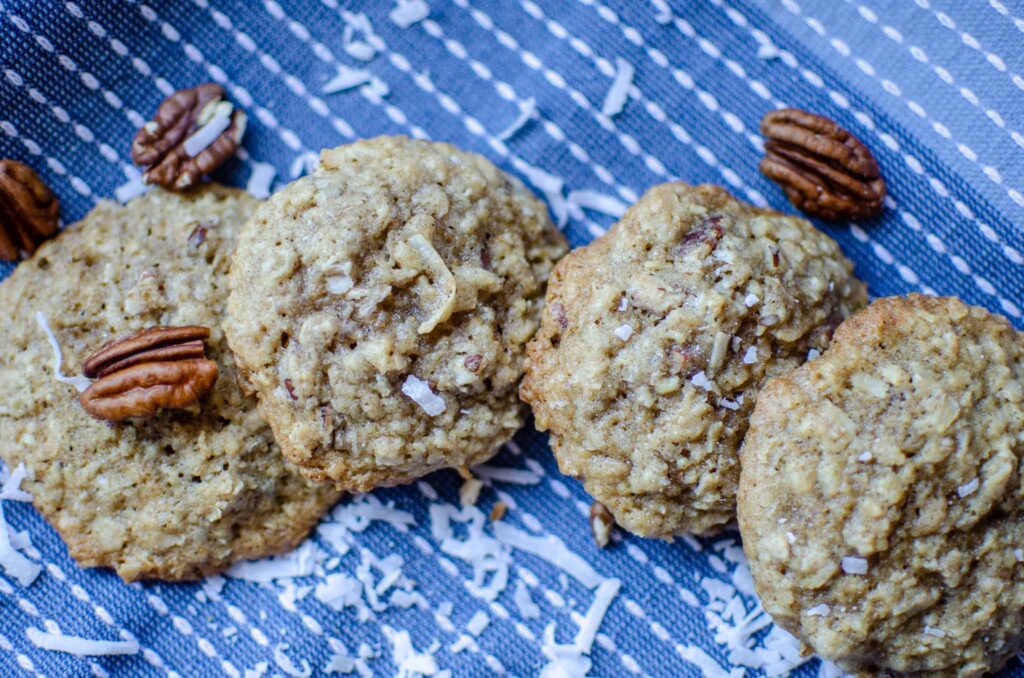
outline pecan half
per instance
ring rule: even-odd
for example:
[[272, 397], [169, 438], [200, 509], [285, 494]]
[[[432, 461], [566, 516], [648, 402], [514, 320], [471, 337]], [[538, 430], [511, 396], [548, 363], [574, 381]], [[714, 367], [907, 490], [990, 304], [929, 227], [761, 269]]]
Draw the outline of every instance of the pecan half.
[[160, 185], [170, 190], [183, 190], [192, 185], [204, 175], [210, 173], [235, 153], [246, 128], [247, 116], [224, 99], [224, 91], [218, 84], [206, 83], [193, 88], [175, 92], [161, 103], [152, 119], [139, 130], [132, 142], [131, 152], [134, 162], [144, 168], [144, 182]]
[[157, 326], [108, 342], [84, 360], [83, 375], [98, 379], [80, 395], [80, 402], [84, 409], [96, 418], [115, 422], [134, 417], [149, 417], [161, 409], [180, 409], [194, 404], [214, 386], [219, 373], [216, 363], [205, 358], [203, 340], [209, 336], [209, 329], [201, 327], [169, 327]]
[[767, 139], [765, 143], [765, 155], [760, 164], [761, 172], [781, 186], [794, 206], [807, 213], [825, 220], [862, 219], [874, 216], [881, 212], [886, 191], [886, 185], [875, 159], [867, 147], [857, 138], [831, 120], [797, 109], [783, 109], [768, 113], [761, 121], [761, 130]]
[[24, 255], [31, 255], [41, 243], [56, 233], [58, 229], [59, 203], [53, 193], [31, 168], [15, 160], [0, 160], [0, 260], [12, 262], [17, 261]]

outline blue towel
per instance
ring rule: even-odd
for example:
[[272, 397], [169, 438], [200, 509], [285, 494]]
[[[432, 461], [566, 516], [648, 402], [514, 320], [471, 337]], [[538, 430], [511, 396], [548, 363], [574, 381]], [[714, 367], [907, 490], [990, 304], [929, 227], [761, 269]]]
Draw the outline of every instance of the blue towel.
[[[429, 0], [429, 17], [404, 28], [392, 0], [183, 0], [145, 4], [131, 0], [0, 0], [0, 154], [33, 166], [61, 198], [63, 222], [70, 224], [133, 177], [129, 139], [169, 92], [207, 81], [219, 82], [251, 118], [242, 156], [215, 173], [225, 183], [245, 187], [259, 162], [271, 165], [281, 186], [308, 153], [382, 133], [441, 139], [486, 156], [545, 195], [574, 246], [585, 243], [612, 223], [615, 201], [566, 201], [570, 191], [589, 190], [627, 204], [653, 184], [671, 179], [722, 184], [742, 199], [794, 212], [779, 189], [756, 171], [763, 143], [757, 125], [764, 112], [784, 104], [819, 112], [854, 132], [875, 152], [891, 190], [884, 217], [858, 226], [818, 224], [840, 243], [876, 296], [919, 291], [952, 294], [1005, 315], [1019, 328], [1024, 299], [1024, 6], [1015, 0], [708, 0]], [[483, 492], [480, 509], [504, 500], [514, 538], [541, 538], [545, 548], [512, 550], [506, 588], [492, 599], [472, 583], [473, 569], [432, 526], [430, 513], [458, 503], [459, 478], [450, 472], [340, 505], [330, 522], [353, 539], [347, 552], [323, 530], [304, 549], [320, 558], [320, 572], [291, 581], [259, 582], [228, 578], [188, 585], [124, 584], [110, 572], [79, 569], [59, 539], [28, 503], [2, 502], [10, 527], [29, 534], [43, 573], [27, 588], [0, 574], [0, 675], [232, 676], [316, 673], [358, 658], [356, 673], [390, 675], [419, 661], [458, 676], [537, 675], [547, 663], [545, 633], [561, 644], [572, 643], [584, 615], [605, 592], [592, 577], [621, 580], [590, 651], [593, 676], [759, 675], [793, 669], [796, 676], [835, 675], [830, 667], [794, 656], [795, 646], [758, 608], [735, 533], [666, 543], [626, 537], [603, 552], [594, 546], [585, 517], [589, 501], [578, 483], [559, 474], [544, 437], [528, 427], [490, 465], [521, 470], [510, 478], [500, 472]], [[414, 597], [365, 610], [329, 608], [315, 592], [331, 572], [352, 575], [363, 565], [377, 587], [396, 557]], [[29, 629], [139, 644], [135, 655], [82, 658], [36, 648], [25, 631]], [[636, 69], [622, 110], [609, 119], [600, 115], [617, 72]], [[323, 93], [342, 67], [368, 70], [373, 80], [347, 91]], [[586, 566], [567, 562], [552, 543], [577, 554]], [[1004, 675], [1023, 675], [1016, 660]]]

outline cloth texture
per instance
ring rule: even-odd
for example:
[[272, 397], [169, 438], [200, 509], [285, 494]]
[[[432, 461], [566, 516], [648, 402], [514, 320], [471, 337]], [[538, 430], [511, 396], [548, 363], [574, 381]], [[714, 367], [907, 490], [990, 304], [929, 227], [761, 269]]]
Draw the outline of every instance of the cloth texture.
[[[1010, 0], [430, 0], [428, 17], [404, 28], [390, 16], [396, 2], [321, 0], [95, 0], [0, 0], [0, 155], [32, 166], [61, 199], [63, 224], [71, 223], [138, 174], [129, 157], [130, 138], [168, 93], [210, 80], [250, 114], [243, 152], [216, 172], [215, 179], [244, 188], [261, 162], [276, 169], [275, 187], [285, 184], [320, 149], [383, 133], [444, 140], [486, 156], [546, 197], [574, 247], [585, 243], [612, 224], [618, 203], [629, 204], [654, 183], [675, 179], [722, 184], [741, 199], [793, 213], [782, 191], [757, 172], [763, 144], [757, 122], [772, 107], [796, 106], [830, 117], [862, 139], [875, 153], [890, 188], [883, 217], [862, 224], [816, 224], [840, 243], [874, 296], [920, 291], [955, 295], [1024, 324], [1024, 5]], [[626, 536], [603, 551], [595, 546], [587, 523], [589, 500], [578, 483], [560, 474], [544, 437], [527, 425], [493, 462], [478, 506], [485, 516], [497, 500], [508, 506], [505, 523], [542, 542], [552, 562], [527, 549], [506, 547], [508, 584], [492, 601], [474, 585], [471, 563], [452, 554], [445, 534], [431, 514], [459, 503], [459, 476], [441, 472], [411, 486], [373, 492], [373, 498], [411, 515], [414, 523], [376, 519], [350, 527], [348, 547], [340, 547], [325, 529], [312, 536], [318, 569], [308, 576], [262, 583], [236, 578], [189, 584], [124, 584], [109, 571], [81, 570], [30, 503], [2, 501], [12, 531], [27, 531], [43, 573], [27, 588], [0, 573], [0, 676], [225, 676], [321, 673], [336, 656], [364, 656], [355, 674], [396, 675], [402, 658], [395, 635], [407, 630], [413, 648], [456, 676], [538, 675], [546, 664], [544, 631], [552, 623], [555, 643], [570, 644], [596, 595], [594, 586], [566, 572], [551, 535], [605, 577], [622, 581], [589, 653], [593, 676], [837, 675], [831, 667], [795, 655], [794, 644], [771, 625], [754, 598], [736, 533], [664, 543]], [[381, 606], [363, 620], [355, 608], [331, 609], [315, 592], [325, 578], [395, 554], [419, 601]], [[36, 648], [25, 631], [29, 628], [92, 639], [137, 641], [140, 652], [125, 656], [82, 657]], [[621, 113], [601, 114], [617, 72], [635, 69]], [[336, 93], [323, 92], [342, 67], [368, 70], [368, 82]], [[355, 500], [344, 500], [328, 523], [350, 521]], [[1024, 676], [1016, 659], [1003, 675]], [[520, 589], [540, 608], [533, 615]]]

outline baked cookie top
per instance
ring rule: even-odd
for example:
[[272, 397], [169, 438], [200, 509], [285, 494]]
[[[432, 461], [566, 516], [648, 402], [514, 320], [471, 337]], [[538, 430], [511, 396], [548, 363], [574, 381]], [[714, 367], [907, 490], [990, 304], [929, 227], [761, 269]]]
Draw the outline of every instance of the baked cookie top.
[[1024, 459], [1024, 338], [1003, 319], [954, 299], [914, 296], [879, 300], [838, 327], [830, 347], [820, 358], [767, 384], [760, 395], [743, 449], [738, 513], [745, 549], [764, 608], [782, 626], [846, 670], [870, 676], [888, 673], [974, 676], [996, 669], [1024, 647], [1024, 509], [1021, 470]]
[[483, 158], [445, 144], [383, 136], [322, 152], [318, 170], [281, 190], [257, 210], [241, 234], [230, 277], [227, 337], [287, 458], [302, 466], [309, 477], [332, 481], [339, 487], [358, 491], [406, 482], [443, 467], [467, 467], [489, 458], [523, 422], [516, 390], [521, 377], [525, 344], [537, 329], [545, 284], [554, 262], [567, 249], [563, 237], [551, 224], [545, 207], [517, 181]]
[[[227, 270], [237, 231], [259, 202], [242, 192], [213, 185], [182, 195], [155, 189], [124, 206], [102, 201], [82, 221], [71, 226], [16, 269], [0, 288], [0, 455], [12, 468], [24, 462], [29, 474], [23, 486], [34, 495], [34, 504], [63, 537], [72, 556], [83, 566], [110, 566], [123, 578], [191, 579], [213, 573], [235, 561], [285, 551], [295, 547], [337, 497], [333, 490], [311, 483], [284, 461], [270, 431], [237, 384], [235, 367], [219, 326], [227, 294]], [[42, 313], [62, 349], [64, 375], [81, 374], [82, 361], [105, 341], [154, 325], [201, 325], [211, 329], [206, 355], [218, 364], [220, 375], [212, 392], [190, 411], [164, 411], [151, 418], [111, 424], [91, 418], [79, 404], [75, 387], [55, 380], [53, 352], [35, 314]]]
[[553, 273], [540, 332], [531, 343], [521, 396], [533, 406], [538, 428], [551, 430], [553, 448], [563, 471], [582, 480], [588, 492], [610, 509], [619, 525], [639, 535], [661, 537], [714, 530], [733, 520], [739, 469], [738, 450], [761, 382], [802, 364], [810, 349], [823, 350], [837, 322], [865, 303], [865, 290], [835, 242], [804, 220], [740, 203], [721, 188], [670, 183], [651, 188], [604, 236], [564, 257]]

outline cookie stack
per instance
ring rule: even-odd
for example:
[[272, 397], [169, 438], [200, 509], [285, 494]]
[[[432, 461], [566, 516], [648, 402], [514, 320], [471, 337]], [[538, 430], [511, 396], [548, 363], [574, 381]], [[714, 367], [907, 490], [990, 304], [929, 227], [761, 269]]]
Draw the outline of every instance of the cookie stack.
[[323, 153], [320, 168], [262, 203], [244, 192], [208, 184], [179, 194], [157, 188], [123, 206], [105, 202], [41, 247], [0, 286], [3, 313], [0, 379], [7, 385], [0, 409], [2, 456], [11, 467], [26, 465], [25, 487], [81, 565], [113, 567], [122, 578], [193, 579], [223, 570], [235, 561], [292, 550], [343, 492], [403, 483], [440, 468], [465, 468], [488, 459], [524, 422], [517, 392], [526, 344], [539, 324], [545, 281], [567, 246], [539, 200], [488, 161], [448, 145], [381, 137]]
[[[4, 461], [27, 468], [26, 487], [82, 565], [113, 567], [124, 578], [191, 579], [222, 570], [234, 561], [292, 549], [340, 494], [409, 482], [440, 468], [468, 469], [492, 456], [524, 422], [524, 402], [532, 406], [538, 428], [549, 431], [559, 466], [593, 494], [605, 541], [610, 520], [641, 536], [715, 533], [737, 519], [764, 609], [814, 651], [859, 674], [920, 673], [975, 675], [997, 668], [1021, 648], [1024, 617], [1024, 339], [1006, 321], [952, 299], [915, 296], [868, 301], [865, 287], [835, 242], [804, 220], [740, 203], [719, 187], [667, 184], [651, 188], [607, 234], [570, 254], [541, 202], [488, 161], [445, 144], [382, 137], [323, 152], [318, 169], [261, 202], [245, 193], [208, 184], [178, 194], [156, 189], [123, 206], [106, 203], [44, 245], [0, 287], [2, 323], [0, 437]], [[198, 155], [157, 157], [158, 175], [178, 189], [175, 167], [202, 173]], [[245, 122], [224, 108], [225, 144], [237, 143]], [[829, 209], [850, 201], [831, 195]]]
[[653, 188], [604, 236], [563, 258], [552, 273], [541, 329], [530, 345], [521, 396], [533, 406], [538, 427], [548, 430], [561, 470], [578, 478], [621, 526], [639, 535], [661, 537], [718, 530], [737, 519], [756, 586], [766, 612], [813, 651], [860, 675], [922, 674], [975, 675], [997, 669], [1024, 647], [1024, 483], [1024, 337], [1004, 319], [952, 299], [920, 296], [881, 299], [866, 307], [866, 292], [834, 242], [805, 221], [741, 204], [717, 187], [668, 184]]

